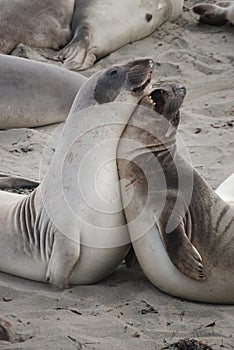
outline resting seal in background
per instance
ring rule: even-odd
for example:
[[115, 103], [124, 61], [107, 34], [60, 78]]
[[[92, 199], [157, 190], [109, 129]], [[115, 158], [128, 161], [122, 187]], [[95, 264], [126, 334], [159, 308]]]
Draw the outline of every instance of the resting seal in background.
[[146, 275], [153, 284], [162, 290], [174, 296], [196, 301], [215, 303], [234, 303], [234, 281], [233, 277], [234, 269], [234, 207], [223, 201], [208, 185], [204, 180], [184, 158], [176, 147], [176, 132], [180, 119], [178, 111], [185, 95], [185, 89], [182, 85], [166, 84], [157, 87], [151, 94], [143, 99], [130, 120], [120, 140], [117, 153], [119, 174], [121, 182], [121, 193], [130, 236], [138, 260]]
[[0, 15], [1, 19], [0, 24], [0, 53], [5, 54], [9, 54], [19, 43], [23, 43], [32, 47], [36, 47], [49, 48], [57, 50], [67, 44], [71, 37], [70, 24], [74, 8], [75, 0], [22, 0], [0, 0]]
[[194, 12], [194, 13], [200, 15], [199, 21], [204, 23], [214, 25], [222, 25], [228, 22], [232, 23], [234, 26], [234, 5], [233, 1], [226, 1], [222, 2], [219, 2], [215, 4], [205, 3], [201, 3], [197, 4], [192, 8]]
[[29, 48], [20, 46], [19, 54], [25, 57], [32, 59], [45, 60], [45, 58], [62, 61], [65, 68], [73, 70], [83, 70], [92, 66], [96, 60], [105, 56], [118, 49], [128, 43], [139, 40], [151, 34], [155, 29], [168, 20], [173, 21], [181, 14], [184, 0], [120, 0], [116, 1], [104, 0], [78, 0], [76, 4], [71, 26], [72, 28], [73, 38], [60, 52], [56, 53], [47, 52], [40, 50], [33, 50]]
[[75, 100], [64, 128], [54, 156], [47, 173], [40, 186], [27, 196], [0, 192], [0, 235], [1, 239], [0, 252], [0, 271], [39, 281], [47, 281], [61, 287], [66, 287], [69, 282], [76, 284], [84, 284], [96, 282], [110, 274], [124, 258], [129, 248], [129, 239], [121, 204], [118, 187], [118, 176], [116, 166], [116, 151], [118, 140], [127, 122], [140, 100], [148, 91], [153, 68], [152, 60], [145, 59], [134, 61], [122, 66], [114, 66], [92, 76], [81, 88]]
[[65, 120], [77, 93], [81, 86], [87, 79], [80, 74], [71, 72], [51, 65], [39, 62], [35, 62], [11, 56], [4, 55], [0, 55], [0, 87], [1, 91], [0, 98], [0, 129], [27, 127], [36, 127], [61, 122]]

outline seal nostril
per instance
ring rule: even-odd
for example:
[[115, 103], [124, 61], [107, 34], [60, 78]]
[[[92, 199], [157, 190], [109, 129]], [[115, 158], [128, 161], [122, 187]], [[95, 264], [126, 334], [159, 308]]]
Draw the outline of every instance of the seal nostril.
[[152, 70], [154, 67], [154, 61], [150, 59], [149, 61], [149, 65]]
[[182, 94], [184, 97], [186, 94], [186, 90], [185, 86], [184, 86], [181, 84], [176, 84], [173, 88], [174, 93], [177, 94]]

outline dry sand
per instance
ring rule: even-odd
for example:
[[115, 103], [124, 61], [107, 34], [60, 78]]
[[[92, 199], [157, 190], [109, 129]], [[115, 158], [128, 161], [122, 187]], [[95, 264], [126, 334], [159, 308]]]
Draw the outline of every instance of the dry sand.
[[[47, 349], [51, 350], [94, 349], [106, 350], [133, 349], [160, 349], [183, 338], [193, 338], [201, 340], [215, 349], [234, 349], [234, 306], [209, 305], [183, 301], [164, 294], [149, 283], [139, 268], [128, 269], [123, 265], [107, 279], [95, 285], [74, 287], [64, 291], [56, 291], [49, 285], [29, 281], [0, 273], [0, 316], [11, 322], [18, 338], [25, 341], [13, 343], [0, 342], [0, 349]], [[192, 161], [196, 168], [214, 189], [229, 175], [234, 172], [234, 27], [230, 25], [215, 27], [198, 24], [197, 17], [187, 10], [197, 1], [187, 0], [182, 17], [175, 24], [167, 23], [149, 37], [141, 41], [126, 46], [102, 60], [84, 74], [88, 76], [100, 69], [117, 62], [122, 62], [139, 57], [151, 57], [156, 61], [155, 79], [172, 80], [185, 84], [188, 91], [182, 110], [183, 120], [179, 131], [191, 154]], [[0, 171], [38, 179], [47, 167], [53, 153], [59, 131], [54, 135], [55, 126], [33, 129], [20, 129], [0, 132]], [[43, 158], [42, 172], [40, 168], [42, 154]], [[50, 138], [49, 146], [43, 147]]]

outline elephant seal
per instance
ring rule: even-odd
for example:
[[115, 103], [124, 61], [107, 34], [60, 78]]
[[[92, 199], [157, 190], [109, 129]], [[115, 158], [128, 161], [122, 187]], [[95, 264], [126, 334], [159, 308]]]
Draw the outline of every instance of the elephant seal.
[[59, 53], [59, 58], [64, 61], [64, 66], [69, 69], [76, 70], [86, 69], [92, 66], [96, 60], [101, 58], [116, 50], [127, 43], [139, 40], [149, 35], [159, 26], [167, 20], [174, 20], [181, 14], [184, 0], [134, 0], [125, 0], [115, 1], [101, 0], [97, 1], [93, 0], [81, 0], [76, 2], [76, 6], [72, 21], [72, 31], [74, 34], [72, 41]]
[[138, 260], [145, 274], [152, 283], [164, 292], [178, 297], [196, 301], [214, 303], [234, 303], [234, 282], [233, 278], [234, 268], [234, 208], [222, 199], [209, 186], [185, 158], [177, 147], [176, 138], [176, 132], [180, 121], [179, 108], [185, 95], [185, 88], [177, 84], [160, 85], [147, 97], [143, 99], [128, 123], [119, 143], [117, 152], [119, 175], [121, 182], [121, 193], [130, 236]]
[[87, 80], [84, 76], [44, 63], [31, 61], [16, 57], [4, 55], [0, 55], [0, 86], [1, 90], [0, 99], [0, 129], [27, 127], [36, 127], [64, 121], [68, 114], [75, 97], [82, 84]]
[[71, 37], [70, 23], [74, 9], [75, 0], [42, 0], [0, 0], [0, 15], [1, 19], [0, 24], [0, 53], [5, 54], [9, 54], [19, 43], [23, 43], [32, 47], [39, 47], [55, 49], [56, 50], [62, 47], [68, 43]]
[[40, 186], [27, 196], [0, 192], [0, 234], [1, 240], [0, 271], [43, 282], [47, 281], [59, 287], [67, 287], [68, 283], [77, 284], [93, 283], [109, 275], [123, 259], [129, 248], [129, 238], [119, 194], [116, 164], [116, 151], [118, 140], [128, 120], [142, 97], [148, 93], [153, 67], [153, 61], [149, 59], [143, 59], [111, 67], [92, 76], [80, 89], [65, 123], [60, 140], [49, 168]]
[[168, 20], [173, 21], [181, 14], [184, 0], [121, 0], [117, 1], [101, 0], [80, 0], [76, 2], [71, 25], [73, 38], [66, 46], [57, 53], [52, 54], [41, 50], [32, 50], [31, 48], [21, 47], [20, 54], [31, 59], [42, 59], [48, 58], [52, 63], [56, 60], [63, 62], [63, 67], [73, 70], [83, 70], [90, 67], [99, 59], [118, 49], [128, 43], [139, 40], [150, 35], [155, 29]]
[[201, 3], [197, 4], [192, 8], [194, 12], [194, 13], [200, 15], [199, 21], [204, 23], [214, 25], [222, 25], [228, 22], [232, 23], [234, 26], [234, 5], [233, 1], [226, 1], [222, 2], [219, 2], [215, 4], [205, 3]]

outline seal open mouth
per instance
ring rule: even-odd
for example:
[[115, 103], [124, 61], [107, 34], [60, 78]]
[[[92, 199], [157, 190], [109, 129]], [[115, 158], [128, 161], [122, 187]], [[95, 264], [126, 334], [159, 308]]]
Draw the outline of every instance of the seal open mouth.
[[168, 83], [160, 86], [155, 89], [148, 94], [144, 99], [145, 102], [150, 105], [151, 109], [152, 109], [159, 114], [168, 113], [173, 113], [179, 110], [180, 107], [183, 101], [186, 94], [186, 89], [183, 85], [175, 83]]
[[151, 92], [149, 96], [148, 96], [151, 103], [155, 107], [153, 107], [156, 112], [160, 114], [164, 113], [163, 112], [164, 107], [167, 101], [169, 96], [167, 91], [160, 88], [161, 89], [156, 89]]

